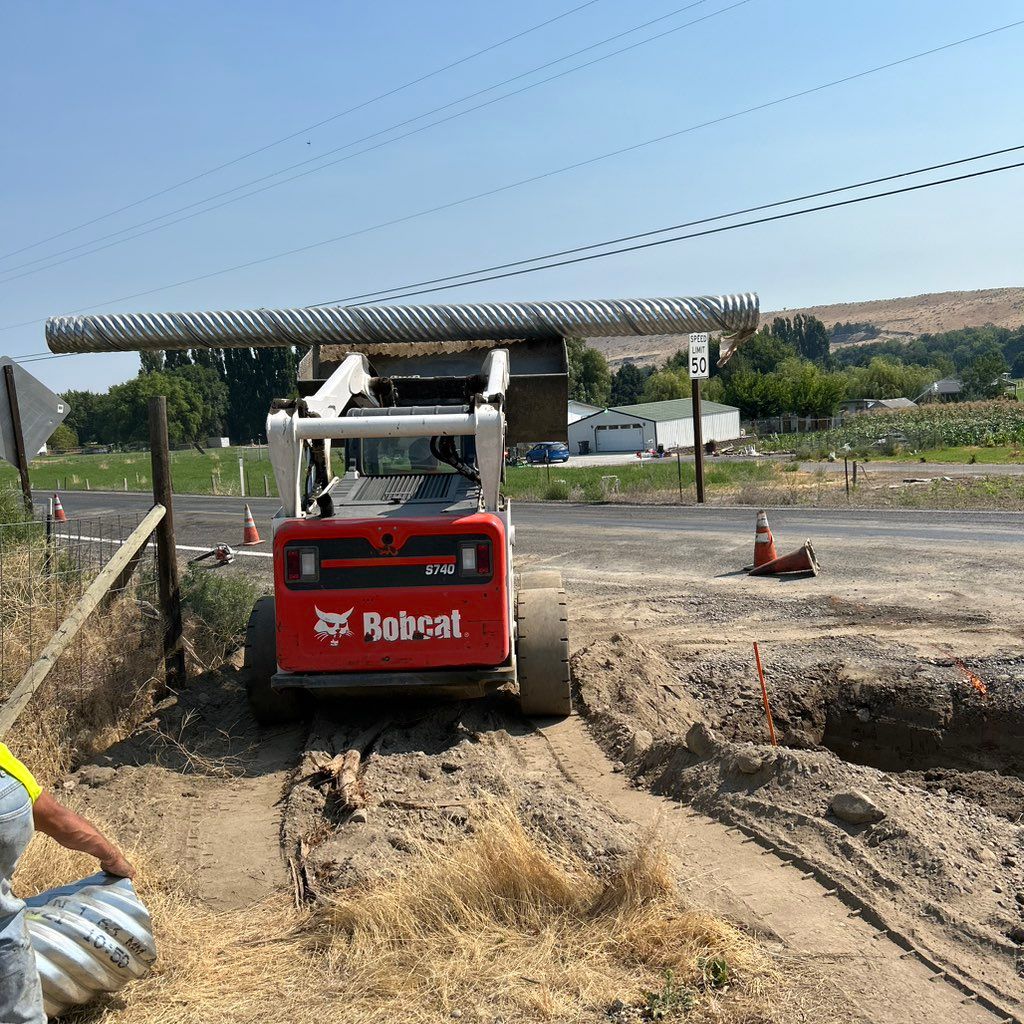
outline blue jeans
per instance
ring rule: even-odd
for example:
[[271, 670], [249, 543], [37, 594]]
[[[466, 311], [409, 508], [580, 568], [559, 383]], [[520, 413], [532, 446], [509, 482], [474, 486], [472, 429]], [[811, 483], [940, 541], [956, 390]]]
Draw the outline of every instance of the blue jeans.
[[17, 780], [0, 770], [0, 1024], [46, 1024], [39, 977], [25, 922], [24, 903], [12, 893], [11, 880], [16, 864], [33, 836], [32, 805], [24, 786]]

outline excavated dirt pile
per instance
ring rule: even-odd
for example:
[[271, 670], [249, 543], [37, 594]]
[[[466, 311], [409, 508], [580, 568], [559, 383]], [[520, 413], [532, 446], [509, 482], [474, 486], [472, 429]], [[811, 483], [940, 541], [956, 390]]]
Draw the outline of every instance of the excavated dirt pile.
[[580, 707], [605, 749], [641, 784], [757, 833], [781, 851], [819, 870], [879, 912], [894, 928], [921, 936], [932, 949], [999, 991], [1018, 991], [1024, 971], [1024, 762], [1024, 660], [995, 660], [970, 666], [988, 690], [982, 695], [955, 661], [925, 663], [908, 652], [867, 641], [823, 651], [821, 642], [780, 652], [763, 648], [780, 748], [770, 747], [753, 658], [734, 646], [707, 651], [678, 665], [624, 635], [615, 635], [577, 652], [572, 663]]

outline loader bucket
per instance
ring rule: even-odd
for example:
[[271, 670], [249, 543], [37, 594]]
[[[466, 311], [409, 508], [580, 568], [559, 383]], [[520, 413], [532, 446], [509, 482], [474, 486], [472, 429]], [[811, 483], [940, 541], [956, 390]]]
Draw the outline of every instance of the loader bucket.
[[[506, 408], [506, 442], [512, 444], [546, 441], [567, 441], [568, 374], [565, 343], [559, 336], [499, 343], [509, 352], [510, 375]], [[479, 374], [483, 356], [492, 345], [469, 345], [459, 342], [439, 342], [426, 345], [407, 344], [361, 345], [358, 351], [366, 356], [375, 375], [388, 378], [395, 384], [402, 404], [416, 405], [421, 390], [425, 401], [433, 402], [449, 382], [463, 380]], [[344, 346], [322, 346], [303, 357], [299, 367], [299, 390], [302, 395], [313, 394], [349, 353]]]

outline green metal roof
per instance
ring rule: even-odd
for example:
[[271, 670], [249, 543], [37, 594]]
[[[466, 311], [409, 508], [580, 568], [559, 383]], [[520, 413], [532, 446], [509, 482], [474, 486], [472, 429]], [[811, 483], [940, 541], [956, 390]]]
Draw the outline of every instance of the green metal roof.
[[[614, 407], [609, 407], [609, 411], [613, 411], [656, 422], [692, 418], [692, 401], [687, 398], [665, 401], [644, 403]], [[701, 401], [702, 414], [739, 411], [735, 407], [709, 401]]]

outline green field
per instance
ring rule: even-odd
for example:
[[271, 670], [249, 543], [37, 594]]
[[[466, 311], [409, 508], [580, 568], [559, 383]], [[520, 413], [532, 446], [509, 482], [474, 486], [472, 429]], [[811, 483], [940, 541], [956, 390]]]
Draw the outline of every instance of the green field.
[[[999, 451], [1013, 452], [1024, 448], [1024, 403], [1002, 400], [984, 402], [940, 404], [887, 413], [867, 413], [853, 416], [840, 428], [826, 432], [774, 435], [760, 439], [759, 444], [764, 451], [791, 451], [800, 458], [826, 458], [831, 451], [841, 456], [844, 451], [866, 458], [904, 458], [923, 456], [930, 461], [969, 461], [973, 452], [979, 462], [1017, 461], [1012, 457], [999, 457]], [[982, 452], [993, 453], [993, 457], [982, 459]], [[955, 457], [958, 452], [967, 452], [962, 458]]]
[[[673, 458], [607, 467], [581, 467], [565, 466], [508, 468], [505, 492], [515, 500], [562, 500], [598, 501], [607, 499], [678, 494], [680, 472]], [[42, 456], [32, 461], [30, 472], [32, 487], [41, 494], [86, 490], [150, 491], [151, 485], [150, 457], [146, 452], [99, 455]], [[170, 453], [174, 485], [176, 493], [240, 495], [238, 459], [244, 459], [248, 495], [277, 494], [266, 447], [219, 449], [205, 451], [185, 450]], [[705, 480], [709, 490], [772, 480], [775, 474], [775, 463], [726, 463], [708, 459]], [[17, 487], [17, 473], [5, 463], [0, 468], [0, 487]], [[695, 477], [693, 464], [680, 464], [684, 490], [692, 495]], [[614, 478], [602, 484], [602, 477]]]
[[953, 446], [927, 449], [909, 454], [886, 456], [873, 456], [871, 461], [884, 461], [901, 462], [923, 460], [929, 463], [978, 464], [1012, 464], [1024, 462], [1024, 449], [1017, 445], [998, 445], [993, 447], [970, 446]]
[[[39, 456], [30, 463], [30, 478], [33, 489], [43, 493], [55, 491], [105, 490], [149, 491], [152, 486], [150, 456], [147, 451], [109, 454]], [[247, 482], [246, 494], [259, 496], [276, 493], [271, 466], [265, 446], [207, 450], [202, 453], [194, 449], [170, 452], [174, 489], [179, 493], [240, 495], [239, 458], [243, 458]], [[0, 486], [18, 486], [18, 476], [13, 467], [3, 463], [0, 467]]]

